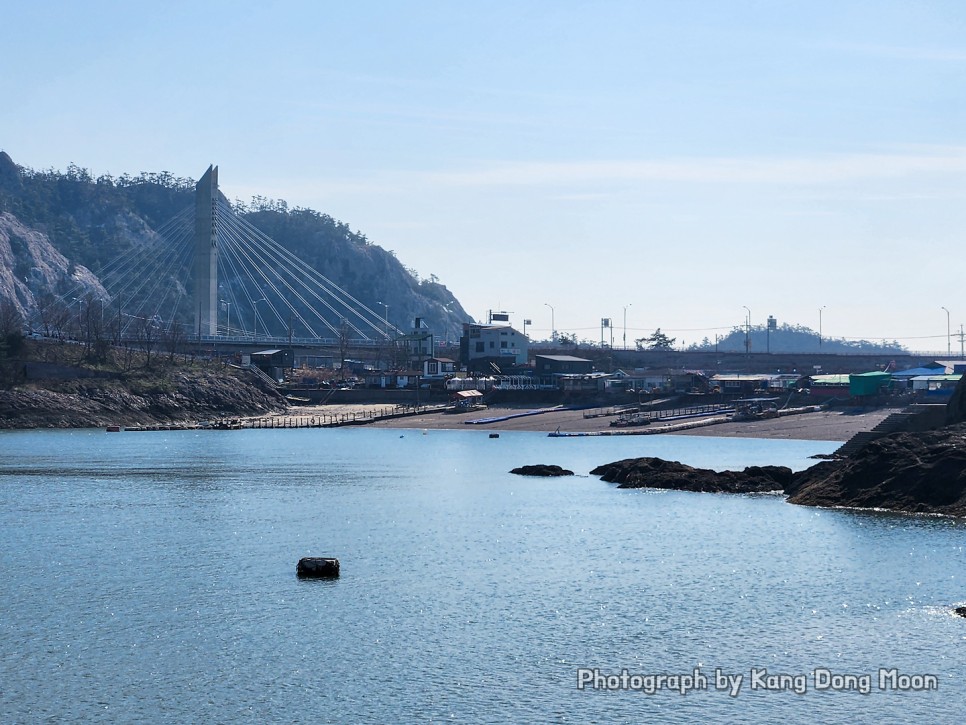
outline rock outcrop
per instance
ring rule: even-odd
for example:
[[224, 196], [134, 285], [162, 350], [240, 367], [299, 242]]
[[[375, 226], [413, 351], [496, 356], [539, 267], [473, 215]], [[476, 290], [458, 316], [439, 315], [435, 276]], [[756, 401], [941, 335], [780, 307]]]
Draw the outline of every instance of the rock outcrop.
[[966, 517], [966, 424], [961, 424], [922, 433], [895, 433], [872, 441], [844, 461], [823, 462], [797, 474], [786, 490], [789, 502], [802, 505], [877, 508], [916, 513], [936, 513]]
[[19, 386], [9, 390], [0, 390], [0, 428], [71, 428], [146, 425], [202, 421], [225, 417], [253, 416], [284, 409], [286, 405], [281, 395], [245, 370], [194, 370], [172, 371], [150, 375], [127, 375], [54, 381]]
[[599, 475], [605, 481], [618, 483], [620, 488], [652, 488], [714, 493], [757, 493], [781, 491], [791, 482], [793, 474], [790, 468], [779, 466], [752, 466], [740, 471], [728, 471], [718, 472], [707, 469], [696, 468], [677, 462], [651, 457], [626, 459], [597, 467], [591, 471], [591, 475]]
[[296, 571], [298, 578], [328, 579], [340, 577], [340, 563], [337, 558], [325, 557], [304, 557], [298, 561]]
[[913, 513], [930, 513], [966, 517], [966, 381], [965, 377], [958, 385], [947, 408], [947, 425], [932, 430], [893, 433], [872, 440], [843, 460], [826, 461], [796, 473], [785, 467], [750, 467], [741, 472], [698, 469], [680, 463], [654, 458], [629, 459], [601, 466], [590, 472], [606, 481], [619, 483], [622, 488], [645, 487], [705, 492], [740, 493], [783, 490], [790, 503], [813, 506], [882, 509]]
[[574, 472], [556, 465], [542, 464], [535, 464], [518, 467], [511, 470], [510, 473], [519, 475], [530, 476], [548, 477], [567, 476], [574, 475]]

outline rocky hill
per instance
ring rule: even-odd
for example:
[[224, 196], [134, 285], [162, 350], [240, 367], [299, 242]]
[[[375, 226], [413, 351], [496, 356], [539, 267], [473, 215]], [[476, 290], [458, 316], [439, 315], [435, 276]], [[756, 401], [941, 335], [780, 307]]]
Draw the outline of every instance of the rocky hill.
[[[66, 172], [37, 171], [17, 165], [7, 153], [0, 151], [0, 301], [7, 300], [25, 319], [36, 320], [48, 299], [62, 297], [69, 289], [75, 298], [90, 294], [106, 303], [110, 301], [95, 274], [133, 248], [152, 242], [163, 225], [194, 203], [194, 182], [165, 172], [116, 177], [92, 177], [88, 171], [71, 165]], [[379, 311], [386, 302], [390, 324], [410, 330], [415, 317], [420, 317], [441, 337], [458, 338], [462, 323], [471, 319], [451, 292], [433, 276], [423, 279], [385, 250], [345, 224], [311, 209], [289, 209], [285, 203], [256, 197], [250, 204], [234, 202], [235, 212], [362, 303]], [[224, 284], [233, 283], [226, 273]]]

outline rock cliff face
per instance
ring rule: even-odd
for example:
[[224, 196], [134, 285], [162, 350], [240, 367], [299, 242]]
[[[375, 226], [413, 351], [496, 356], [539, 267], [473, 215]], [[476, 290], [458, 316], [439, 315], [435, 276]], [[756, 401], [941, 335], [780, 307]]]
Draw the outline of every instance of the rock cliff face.
[[85, 267], [71, 264], [67, 258], [55, 249], [46, 235], [36, 230], [28, 228], [10, 213], [2, 212], [0, 216], [0, 298], [11, 301], [24, 320], [37, 317], [41, 306], [41, 298], [45, 295], [56, 296], [75, 288], [80, 291], [74, 294], [79, 297], [89, 294], [98, 299], [107, 300], [108, 296], [98, 279]]
[[74, 428], [204, 421], [223, 417], [250, 416], [285, 409], [285, 402], [279, 393], [245, 371], [174, 370], [166, 374], [119, 376], [111, 378], [88, 378], [66, 381], [48, 381], [42, 386], [22, 386], [12, 390], [0, 390], [0, 428]]

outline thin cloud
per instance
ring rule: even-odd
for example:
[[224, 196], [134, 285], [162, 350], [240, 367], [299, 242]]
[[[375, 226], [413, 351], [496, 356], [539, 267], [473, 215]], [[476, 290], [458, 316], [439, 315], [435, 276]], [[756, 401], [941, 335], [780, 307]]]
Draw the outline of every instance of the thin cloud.
[[718, 184], [822, 184], [860, 180], [893, 179], [925, 174], [953, 175], [966, 173], [966, 147], [954, 147], [938, 153], [832, 155], [823, 157], [756, 157], [738, 158], [714, 157], [689, 159], [565, 162], [508, 162], [457, 171], [419, 173], [426, 181], [455, 186], [544, 186], [636, 181], [641, 182], [676, 182]]
[[831, 47], [841, 50], [852, 52], [859, 54], [904, 60], [913, 60], [960, 63], [966, 62], [966, 50], [950, 48], [928, 48], [909, 46], [900, 46], [857, 44], [832, 44]]
[[[714, 157], [650, 160], [481, 163], [475, 166], [451, 170], [430, 170], [374, 169], [369, 172], [357, 172], [352, 178], [312, 177], [260, 180], [258, 189], [243, 182], [233, 186], [235, 196], [244, 199], [257, 193], [287, 199], [292, 204], [295, 200], [368, 196], [393, 196], [418, 189], [424, 194], [431, 189], [542, 189], [549, 198], [588, 202], [611, 196], [602, 188], [612, 185], [640, 184], [771, 185], [789, 188], [818, 187], [844, 183], [916, 180], [920, 186], [907, 192], [851, 191], [853, 198], [871, 200], [892, 196], [905, 198], [960, 198], [966, 179], [966, 146], [948, 147], [918, 147], [904, 153], [849, 154], [814, 157]], [[942, 180], [942, 188], [922, 188], [923, 177]]]

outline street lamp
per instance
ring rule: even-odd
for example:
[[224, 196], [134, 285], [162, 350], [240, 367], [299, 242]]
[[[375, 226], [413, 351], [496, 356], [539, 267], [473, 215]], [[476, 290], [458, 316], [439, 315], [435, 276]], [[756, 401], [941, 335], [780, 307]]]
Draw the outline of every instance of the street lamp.
[[231, 302], [223, 300], [220, 300], [221, 303], [226, 305], [227, 309], [227, 315], [226, 336], [230, 338], [230, 312]]
[[746, 341], [745, 339], [746, 354], [750, 353], [750, 334], [751, 312], [748, 307], [743, 305], [743, 308], [747, 311], [746, 324]]
[[945, 311], [947, 316], [947, 356], [951, 356], [951, 349], [950, 326], [950, 313], [948, 309], [943, 306], [941, 309]]
[[822, 311], [827, 307], [823, 305], [818, 309], [819, 319], [819, 347], [821, 348], [823, 340], [822, 327]]
[[[262, 298], [257, 300], [252, 303], [255, 315], [255, 328], [254, 333], [255, 341], [257, 344], [257, 327], [258, 321], [260, 317], [257, 306], [258, 302], [268, 302], [267, 298]], [[268, 336], [267, 326], [263, 325], [265, 329], [266, 339]]]
[[556, 343], [556, 333], [554, 317], [555, 312], [553, 306], [548, 303], [543, 303], [551, 309], [551, 341]]
[[379, 301], [375, 303], [384, 307], [384, 322], [385, 334], [387, 341], [389, 338], [389, 333], [388, 314], [389, 304]]
[[623, 350], [627, 350], [626, 342], [627, 322], [627, 308], [633, 305], [630, 303], [623, 307]]

